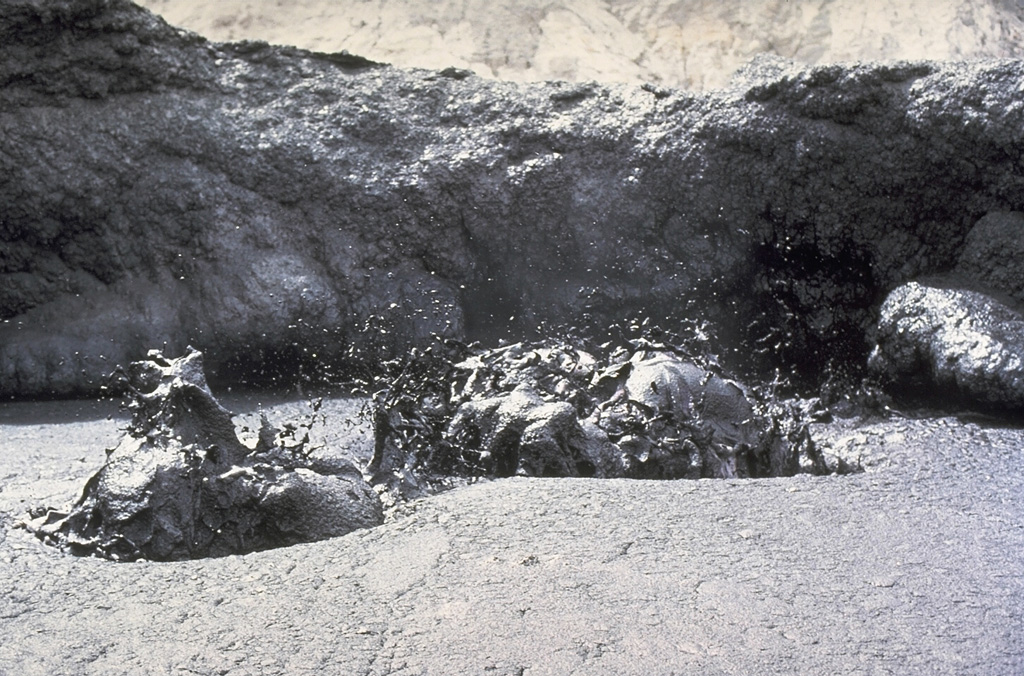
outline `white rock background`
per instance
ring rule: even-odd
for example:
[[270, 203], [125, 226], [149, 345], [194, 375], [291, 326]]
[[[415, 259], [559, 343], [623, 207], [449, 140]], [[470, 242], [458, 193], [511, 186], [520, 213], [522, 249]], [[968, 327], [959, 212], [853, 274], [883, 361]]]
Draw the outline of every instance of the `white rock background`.
[[399, 66], [439, 68], [454, 66], [472, 69], [482, 76], [519, 81], [559, 79], [646, 82], [698, 89], [722, 87], [736, 69], [758, 53], [769, 53], [807, 63], [886, 59], [966, 59], [984, 57], [1021, 57], [1024, 53], [1024, 2], [1016, 0], [615, 0], [138, 0], [170, 22], [219, 41], [253, 39], [329, 52], [342, 50]]

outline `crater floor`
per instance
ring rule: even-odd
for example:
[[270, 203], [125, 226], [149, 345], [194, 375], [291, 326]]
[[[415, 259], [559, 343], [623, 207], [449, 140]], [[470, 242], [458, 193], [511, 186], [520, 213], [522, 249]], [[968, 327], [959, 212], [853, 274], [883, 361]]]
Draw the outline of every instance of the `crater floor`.
[[[317, 543], [241, 556], [167, 564], [121, 564], [64, 555], [12, 525], [28, 509], [72, 500], [118, 437], [117, 406], [69, 402], [0, 404], [0, 631], [0, 674], [331, 674], [795, 674], [1012, 674], [1024, 672], [1024, 431], [969, 418], [899, 418], [869, 423], [841, 421], [815, 429], [817, 438], [862, 455], [866, 472], [846, 477], [662, 482], [513, 479], [468, 486], [412, 504], [381, 527]], [[335, 398], [326, 402], [327, 422], [320, 432], [332, 449], [366, 461], [371, 445], [367, 430], [350, 422], [360, 402]], [[257, 416], [254, 398], [226, 395], [222, 401], [251, 425]], [[302, 414], [302, 402], [263, 397], [270, 417]]]

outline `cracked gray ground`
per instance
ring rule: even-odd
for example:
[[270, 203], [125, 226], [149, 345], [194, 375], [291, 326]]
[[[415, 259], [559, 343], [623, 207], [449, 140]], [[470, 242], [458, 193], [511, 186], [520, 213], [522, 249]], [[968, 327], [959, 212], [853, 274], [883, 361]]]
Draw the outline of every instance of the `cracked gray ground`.
[[[524, 674], [1018, 674], [1024, 672], [1024, 451], [1024, 432], [947, 418], [839, 424], [817, 430], [820, 437], [862, 453], [869, 470], [851, 477], [679, 482], [512, 479], [462, 488], [415, 504], [379, 528], [324, 542], [242, 556], [171, 564], [122, 564], [70, 557], [43, 545], [11, 525], [27, 508], [71, 500], [117, 438], [118, 419], [106, 420], [107, 407], [74, 403], [0, 404], [0, 674]], [[368, 439], [343, 424], [353, 404], [329, 401], [326, 437], [332, 445], [351, 439], [353, 456], [366, 457]], [[296, 407], [278, 402], [271, 414], [292, 414]]]

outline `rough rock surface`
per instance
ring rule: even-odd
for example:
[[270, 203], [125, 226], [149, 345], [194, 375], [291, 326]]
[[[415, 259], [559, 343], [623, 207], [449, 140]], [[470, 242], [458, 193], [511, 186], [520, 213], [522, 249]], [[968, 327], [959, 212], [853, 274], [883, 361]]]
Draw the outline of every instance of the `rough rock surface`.
[[951, 267], [972, 224], [989, 211], [1024, 209], [1022, 65], [1014, 60], [967, 64], [897, 63], [806, 68], [760, 61], [726, 91], [698, 96], [659, 88], [555, 83], [527, 85], [482, 80], [457, 69], [438, 72], [378, 67], [358, 58], [252, 44], [218, 45], [176, 30], [125, 0], [10, 0], [0, 7], [0, 290], [0, 396], [55, 395], [94, 391], [113, 365], [139, 359], [154, 345], [178, 353], [189, 343], [204, 351], [214, 377], [236, 379], [340, 362], [354, 344], [384, 350], [422, 340], [431, 333], [523, 336], [544, 320], [592, 321], [598, 327], [633, 310], [656, 316], [700, 312], [715, 319], [749, 364], [766, 357], [809, 374], [830, 358], [862, 362], [875, 306], [886, 290], [926, 273]]
[[732, 72], [756, 54], [769, 53], [809, 64], [887, 59], [947, 59], [1021, 56], [1022, 12], [1018, 2], [995, 0], [826, 0], [791, 2], [768, 0], [497, 0], [432, 1], [408, 0], [338, 3], [331, 0], [295, 0], [284, 6], [274, 0], [144, 0], [140, 3], [172, 22], [216, 40], [257, 39], [327, 52], [346, 50], [403, 67], [469, 68], [484, 76], [510, 80], [595, 80], [634, 83], [653, 82], [671, 86], [707, 88], [726, 85]]
[[994, 291], [1008, 295], [1017, 302], [1024, 303], [1024, 212], [996, 212], [987, 215], [978, 221], [968, 234], [958, 260], [956, 270], [962, 275]]
[[980, 291], [912, 282], [894, 290], [882, 305], [877, 334], [877, 344], [869, 359], [869, 368], [889, 387], [908, 393], [925, 394], [934, 399], [963, 400], [995, 408], [1021, 410], [1024, 406], [1024, 317], [1017, 308]]
[[164, 561], [236, 554], [324, 539], [383, 523], [382, 503], [355, 466], [342, 462], [327, 463], [307, 457], [306, 438], [296, 438], [295, 429], [275, 430], [264, 418], [256, 448], [248, 448], [237, 438], [230, 414], [212, 396], [203, 377], [201, 354], [194, 351], [178, 360], [167, 360], [155, 353], [145, 362], [132, 363], [128, 378], [134, 394], [132, 424], [119, 445], [110, 451], [102, 468], [87, 481], [81, 497], [67, 514], [50, 510], [29, 525], [40, 537], [78, 554], [92, 554], [123, 561], [141, 558]]
[[575, 674], [584, 675], [713, 674], [1005, 676], [1024, 673], [1024, 479], [1020, 470], [1021, 431], [960, 420], [899, 418], [867, 424], [815, 427], [814, 438], [864, 457], [867, 472], [839, 478], [656, 482], [513, 478], [461, 489], [420, 502], [387, 524], [326, 541], [244, 555], [174, 563], [117, 565], [97, 559], [68, 556], [9, 526], [27, 506], [58, 492], [66, 500], [103, 455], [104, 439], [116, 440], [118, 423], [75, 402], [0, 402], [0, 671], [21, 675], [113, 676], [158, 673], [329, 675], [333, 674]]

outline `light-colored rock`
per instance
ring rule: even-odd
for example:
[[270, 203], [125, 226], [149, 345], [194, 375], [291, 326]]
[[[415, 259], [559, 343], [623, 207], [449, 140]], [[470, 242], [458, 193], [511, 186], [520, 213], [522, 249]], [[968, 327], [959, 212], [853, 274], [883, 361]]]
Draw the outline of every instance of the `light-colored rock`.
[[962, 0], [794, 0], [683, 0], [555, 0], [448, 1], [384, 0], [339, 3], [328, 0], [296, 0], [285, 7], [273, 0], [224, 0], [214, 3], [191, 0], [143, 0], [139, 3], [174, 23], [220, 41], [255, 39], [328, 52], [347, 51], [399, 66], [437, 68], [454, 66], [472, 69], [482, 76], [519, 81], [562, 79], [573, 81], [654, 82], [697, 89], [722, 87], [738, 67], [757, 54], [768, 53], [810, 64], [844, 61], [891, 59], [945, 59], [1021, 56], [1022, 10], [994, 0], [967, 3]]

